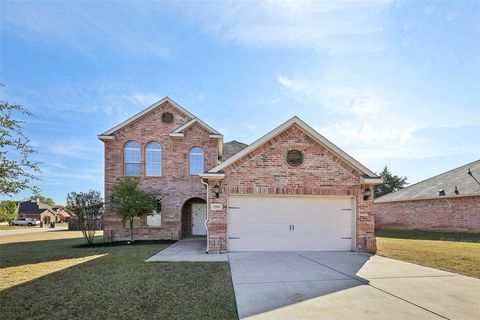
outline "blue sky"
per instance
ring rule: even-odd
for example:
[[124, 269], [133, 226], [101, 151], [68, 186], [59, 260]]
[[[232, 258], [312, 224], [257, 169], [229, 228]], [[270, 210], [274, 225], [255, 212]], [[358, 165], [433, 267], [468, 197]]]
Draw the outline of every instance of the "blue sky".
[[[13, 2], [1, 1], [1, 57], [0, 76], [2, 100], [15, 101], [27, 107], [37, 116], [27, 121], [26, 131], [38, 153], [35, 157], [42, 163], [43, 174], [38, 184], [44, 194], [63, 204], [68, 191], [103, 190], [103, 145], [95, 136], [167, 95], [224, 134], [226, 142], [233, 139], [250, 143], [294, 115], [299, 116], [322, 134], [377, 173], [387, 164], [394, 173], [407, 176], [412, 183], [480, 158], [480, 6], [478, 1], [426, 2], [419, 1], [341, 2], [298, 1], [294, 2], [187, 2]], [[23, 192], [13, 197], [19, 199], [29, 196], [29, 192]]]

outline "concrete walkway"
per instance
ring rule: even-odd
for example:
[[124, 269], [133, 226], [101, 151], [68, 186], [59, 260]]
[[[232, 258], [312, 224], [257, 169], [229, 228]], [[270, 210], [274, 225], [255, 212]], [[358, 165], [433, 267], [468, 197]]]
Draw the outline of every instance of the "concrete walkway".
[[238, 312], [240, 319], [432, 319], [477, 319], [480, 312], [480, 279], [473, 278], [378, 256], [352, 252], [235, 252], [229, 254], [230, 264]]
[[206, 238], [202, 238], [193, 238], [189, 239], [181, 240], [177, 242], [163, 250], [146, 260], [147, 262], [166, 261], [181, 261], [200, 262], [223, 261], [228, 261], [228, 254], [206, 254]]
[[21, 234], [32, 233], [41, 232], [62, 231], [68, 231], [68, 226], [66, 227], [60, 227], [56, 226], [58, 227], [52, 228], [44, 227], [46, 228], [35, 227], [23, 229], [2, 230], [0, 230], [0, 236], [11, 235]]

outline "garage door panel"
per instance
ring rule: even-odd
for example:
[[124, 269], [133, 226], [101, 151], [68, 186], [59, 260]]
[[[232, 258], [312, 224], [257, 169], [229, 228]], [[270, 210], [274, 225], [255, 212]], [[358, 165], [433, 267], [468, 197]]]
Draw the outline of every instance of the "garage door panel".
[[261, 234], [265, 237], [278, 238], [286, 238], [291, 237], [291, 233], [288, 224], [230, 224], [229, 227], [229, 234], [234, 235], [242, 235], [242, 237], [254, 237]]
[[352, 197], [303, 197], [281, 196], [230, 196], [229, 201], [228, 223], [229, 251], [315, 251], [319, 250], [334, 251], [351, 251], [353, 241], [352, 236]]
[[257, 238], [251, 238], [233, 239], [229, 239], [229, 250], [232, 251], [292, 251], [296, 250], [292, 247], [291, 239], [285, 238], [262, 238], [262, 245], [259, 247]]

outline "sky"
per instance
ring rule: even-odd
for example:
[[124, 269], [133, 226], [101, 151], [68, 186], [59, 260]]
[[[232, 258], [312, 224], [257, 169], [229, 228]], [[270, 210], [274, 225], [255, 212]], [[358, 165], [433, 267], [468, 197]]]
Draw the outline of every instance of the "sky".
[[[235, 140], [251, 143], [296, 114], [327, 138], [375, 172], [380, 172], [386, 164], [395, 175], [407, 176], [408, 182], [414, 183], [480, 158], [480, 1], [418, 1], [338, 2], [324, 1], [268, 2], [46, 2], [2, 1], [0, 5], [0, 65], [1, 99], [22, 104], [36, 115], [26, 121], [25, 128], [43, 172], [37, 184], [44, 194], [62, 205], [69, 191], [103, 190], [103, 145], [96, 136], [167, 95], [223, 134], [225, 141]], [[18, 200], [31, 196], [28, 190], [12, 196]]]

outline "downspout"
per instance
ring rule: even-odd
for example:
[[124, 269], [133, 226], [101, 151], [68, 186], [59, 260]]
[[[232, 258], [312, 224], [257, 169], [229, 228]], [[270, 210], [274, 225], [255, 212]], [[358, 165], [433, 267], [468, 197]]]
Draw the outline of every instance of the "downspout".
[[209, 214], [209, 184], [202, 179], [201, 178], [201, 183], [205, 185], [206, 187], [207, 194], [206, 199], [207, 204], [206, 213], [207, 216], [205, 222], [205, 226], [207, 233], [207, 247], [206, 252], [208, 255], [209, 251], [209, 232], [208, 228]]

